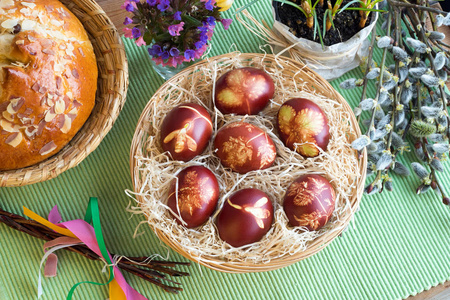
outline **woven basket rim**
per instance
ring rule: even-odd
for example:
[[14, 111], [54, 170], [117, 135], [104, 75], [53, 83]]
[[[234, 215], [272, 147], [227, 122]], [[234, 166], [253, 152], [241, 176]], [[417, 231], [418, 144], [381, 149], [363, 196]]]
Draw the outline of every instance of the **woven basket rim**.
[[22, 186], [45, 181], [56, 177], [63, 172], [76, 166], [84, 160], [89, 154], [95, 150], [112, 127], [124, 105], [128, 86], [128, 64], [123, 43], [118, 31], [110, 19], [99, 5], [93, 0], [59, 0], [80, 20], [90, 37], [96, 55], [99, 73], [98, 80], [98, 87], [94, 109], [85, 124], [66, 146], [53, 156], [37, 164], [16, 170], [0, 171], [0, 187]]
[[[332, 235], [325, 238], [322, 236], [313, 241], [307, 251], [285, 256], [280, 259], [273, 259], [269, 263], [253, 264], [238, 262], [228, 262], [219, 260], [205, 261], [192, 256], [169, 237], [149, 224], [152, 229], [158, 237], [162, 241], [178, 253], [188, 259], [214, 270], [229, 273], [263, 272], [278, 269], [287, 266], [311, 256], [319, 252], [341, 234], [344, 229], [350, 222], [354, 213], [358, 209], [364, 190], [364, 185], [366, 176], [367, 160], [367, 152], [364, 150], [359, 157], [358, 161], [359, 165], [359, 170], [361, 175], [357, 180], [355, 191], [351, 198], [351, 213], [344, 216], [345, 220], [345, 225], [339, 230], [334, 231]], [[142, 129], [140, 125], [144, 123], [150, 106], [155, 96], [169, 84], [189, 75], [196, 66], [209, 63], [213, 61], [219, 62], [239, 53], [239, 58], [243, 61], [250, 60], [255, 57], [264, 61], [268, 60], [275, 62], [280, 59], [294, 65], [305, 72], [309, 72], [325, 86], [329, 89], [339, 104], [341, 104], [346, 111], [351, 111], [351, 122], [357, 136], [361, 136], [361, 130], [350, 106], [344, 98], [324, 79], [308, 68], [301, 62], [286, 57], [278, 58], [274, 55], [270, 54], [250, 53], [234, 52], [209, 58], [201, 61], [185, 69], [167, 81], [159, 88], [148, 102], [139, 119], [132, 141], [130, 152], [130, 170], [133, 183], [133, 189], [136, 193], [139, 189], [139, 183], [136, 156], [144, 149], [142, 135]], [[137, 201], [142, 201], [141, 197], [137, 194]]]

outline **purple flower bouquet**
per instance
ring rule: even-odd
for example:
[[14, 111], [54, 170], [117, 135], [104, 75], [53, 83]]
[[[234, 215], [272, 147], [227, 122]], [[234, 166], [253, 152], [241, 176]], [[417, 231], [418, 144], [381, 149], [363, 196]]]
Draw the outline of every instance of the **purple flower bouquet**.
[[148, 51], [156, 65], [176, 67], [184, 63], [193, 61], [202, 57], [208, 46], [208, 43], [211, 39], [216, 25], [219, 21], [227, 30], [233, 20], [222, 18], [219, 12], [229, 8], [229, 1], [203, 0], [147, 0], [142, 2], [139, 0], [127, 0], [121, 7], [134, 15], [131, 17], [126, 17], [124, 24], [131, 26], [124, 29], [125, 37], [133, 38], [138, 46], [148, 45]]

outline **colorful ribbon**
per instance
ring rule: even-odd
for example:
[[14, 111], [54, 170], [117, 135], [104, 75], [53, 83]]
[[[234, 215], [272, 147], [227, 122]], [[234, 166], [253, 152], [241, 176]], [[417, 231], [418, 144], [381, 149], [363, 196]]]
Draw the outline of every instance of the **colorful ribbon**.
[[[87, 283], [97, 285], [109, 285], [109, 294], [110, 300], [148, 300], [130, 286], [128, 285], [118, 267], [113, 264], [113, 260], [106, 248], [101, 228], [98, 202], [97, 198], [90, 198], [90, 199], [84, 220], [78, 219], [61, 223], [61, 217], [56, 206], [50, 212], [47, 220], [24, 207], [24, 214], [39, 223], [65, 236], [46, 243], [44, 246], [45, 254], [41, 262], [41, 267], [45, 260], [47, 260], [44, 273], [47, 277], [56, 275], [57, 256], [52, 253], [60, 249], [73, 246], [82, 243], [106, 261], [109, 271], [109, 280], [105, 283], [100, 283], [88, 281], [83, 281], [74, 285], [68, 293], [67, 300], [71, 299], [76, 288], [83, 283]], [[38, 297], [42, 296], [41, 275], [39, 271], [38, 290]]]

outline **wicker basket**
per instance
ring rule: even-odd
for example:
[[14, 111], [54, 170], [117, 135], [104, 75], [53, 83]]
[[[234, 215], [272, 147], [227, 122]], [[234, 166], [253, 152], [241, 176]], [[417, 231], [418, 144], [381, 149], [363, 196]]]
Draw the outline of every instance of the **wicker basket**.
[[[286, 58], [277, 58], [273, 55], [253, 54], [241, 54], [231, 53], [200, 62], [186, 69], [168, 81], [157, 91], [144, 110], [141, 116], [132, 141], [130, 156], [130, 166], [134, 189], [138, 201], [141, 205], [144, 200], [140, 192], [146, 183], [139, 164], [138, 157], [146, 157], [149, 153], [147, 149], [149, 136], [155, 134], [150, 132], [152, 103], [156, 101], [167, 101], [168, 96], [174, 98], [181, 96], [172, 89], [184, 88], [192, 85], [193, 76], [200, 76], [197, 67], [209, 64], [230, 64], [238, 58], [242, 66], [249, 66], [257, 61], [263, 65], [266, 70], [276, 70], [282, 72], [284, 78], [290, 80], [299, 76], [315, 89], [317, 93], [321, 94], [330, 99], [335, 99], [351, 117], [349, 122], [356, 135], [361, 135], [359, 127], [350, 107], [342, 96], [332, 88], [329, 83], [307, 68], [302, 63]], [[337, 230], [326, 232], [314, 240], [309, 242], [306, 250], [276, 258], [264, 263], [252, 263], [241, 261], [229, 261], [219, 258], [192, 255], [190, 251], [180, 243], [160, 230], [149, 220], [149, 224], [160, 239], [177, 252], [185, 257], [212, 269], [224, 272], [237, 273], [268, 271], [287, 266], [313, 255], [322, 249], [341, 233], [348, 224], [359, 205], [360, 200], [363, 193], [367, 162], [366, 152], [363, 152], [361, 157], [356, 159], [357, 152], [353, 152], [358, 164], [355, 170], [360, 174], [355, 181], [349, 201], [351, 208], [346, 214], [340, 217], [341, 227]], [[197, 84], [204, 85], [206, 80], [200, 80]], [[152, 189], [157, 188], [152, 185]]]
[[96, 103], [90, 117], [82, 128], [70, 142], [55, 155], [38, 164], [22, 169], [0, 172], [0, 187], [11, 186], [21, 186], [44, 181], [55, 177], [67, 170], [76, 166], [93, 151], [94, 151], [112, 127], [124, 104], [128, 85], [128, 69], [124, 46], [117, 30], [111, 21], [99, 5], [93, 0], [60, 0], [81, 21], [89, 35], [96, 55], [99, 73]]

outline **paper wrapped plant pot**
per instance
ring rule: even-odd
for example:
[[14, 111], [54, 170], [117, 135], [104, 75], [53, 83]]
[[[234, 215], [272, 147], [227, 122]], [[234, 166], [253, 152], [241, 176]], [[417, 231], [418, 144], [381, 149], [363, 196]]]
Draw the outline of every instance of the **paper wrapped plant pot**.
[[[372, 17], [369, 25], [361, 30], [347, 41], [328, 46], [323, 46], [319, 43], [303, 38], [296, 37], [285, 24], [281, 23], [278, 15], [277, 2], [273, 2], [273, 17], [274, 21], [272, 29], [275, 33], [283, 36], [288, 44], [293, 47], [306, 65], [311, 69], [327, 80], [332, 80], [337, 78], [349, 71], [359, 66], [363, 58], [367, 56], [369, 51], [369, 42], [367, 38], [376, 24], [378, 17], [377, 13], [371, 13]], [[274, 51], [279, 52], [284, 50], [282, 46], [277, 45]], [[289, 56], [293, 56], [287, 52], [285, 53]]]

